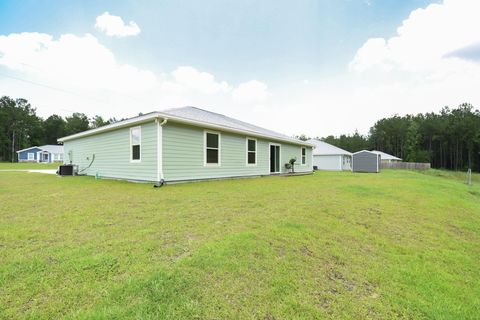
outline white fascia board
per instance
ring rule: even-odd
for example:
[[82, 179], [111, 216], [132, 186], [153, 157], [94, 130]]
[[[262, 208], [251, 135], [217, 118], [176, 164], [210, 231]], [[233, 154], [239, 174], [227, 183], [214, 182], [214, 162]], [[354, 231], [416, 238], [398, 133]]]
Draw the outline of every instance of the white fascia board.
[[18, 153], [29, 150], [35, 148], [39, 148], [37, 149], [43, 150], [37, 146], [33, 146], [31, 147], [16, 151], [16, 153]]
[[362, 151], [358, 151], [352, 154], [353, 155], [364, 152], [376, 154], [374, 152], [367, 150], [360, 150]]
[[251, 136], [265, 138], [272, 140], [310, 147], [314, 148], [314, 144], [294, 139], [284, 139], [279, 137], [267, 135], [248, 130], [242, 130], [210, 123], [193, 120], [170, 115], [159, 112], [153, 112], [144, 115], [129, 119], [108, 125], [98, 128], [89, 130], [72, 135], [64, 137], [58, 139], [58, 142], [64, 143], [63, 142], [100, 133], [134, 125], [150, 121], [157, 118], [167, 119], [169, 121], [193, 125], [199, 127], [235, 133], [244, 134]]
[[242, 130], [225, 126], [213, 124], [211, 123], [198, 121], [179, 117], [175, 117], [164, 114], [159, 113], [161, 117], [166, 117], [169, 121], [173, 120], [173, 121], [196, 126], [204, 128], [212, 129], [216, 129], [216, 130], [229, 132], [249, 135], [255, 137], [266, 138], [272, 140], [290, 143], [300, 145], [311, 147], [313, 148], [314, 146], [313, 144], [299, 140], [291, 139], [284, 139], [280, 137], [262, 134], [254, 131], [246, 130]]
[[64, 143], [63, 142], [67, 141], [72, 140], [83, 137], [93, 135], [104, 132], [113, 130], [124, 127], [129, 127], [140, 123], [147, 122], [156, 118], [157, 117], [156, 113], [150, 113], [144, 115], [125, 120], [104, 126], [98, 128], [92, 129], [75, 134], [68, 136], [60, 138], [56, 141]]
[[314, 156], [344, 156], [344, 155], [348, 156], [352, 156], [352, 154], [350, 153], [339, 153], [329, 154], [313, 153]]

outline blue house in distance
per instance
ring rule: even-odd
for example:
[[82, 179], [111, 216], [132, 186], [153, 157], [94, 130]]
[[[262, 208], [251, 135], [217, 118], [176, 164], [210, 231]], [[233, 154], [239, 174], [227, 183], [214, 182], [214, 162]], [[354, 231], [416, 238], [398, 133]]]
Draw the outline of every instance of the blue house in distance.
[[64, 156], [64, 149], [62, 145], [45, 145], [43, 146], [35, 146], [17, 151], [18, 158], [18, 162], [33, 162], [44, 163], [63, 162]]

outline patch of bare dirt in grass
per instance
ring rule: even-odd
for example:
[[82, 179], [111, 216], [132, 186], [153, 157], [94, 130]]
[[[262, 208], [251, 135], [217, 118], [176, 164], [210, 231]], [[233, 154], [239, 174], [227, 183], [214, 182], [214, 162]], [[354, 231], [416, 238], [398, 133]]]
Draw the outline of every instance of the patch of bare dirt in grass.
[[382, 215], [382, 211], [378, 208], [374, 207], [371, 207], [367, 208], [367, 213], [376, 215]]
[[371, 224], [364, 222], [356, 222], [356, 224], [365, 228], [365, 229], [369, 229], [371, 228]]
[[469, 190], [468, 193], [475, 197], [480, 197], [480, 191], [474, 190]]
[[303, 245], [305, 246], [302, 246], [300, 250], [301, 250], [301, 251], [304, 255], [312, 257], [314, 256], [314, 252], [310, 250], [307, 246]]
[[[349, 291], [352, 291], [355, 285], [354, 282], [349, 279], [340, 271], [341, 267], [345, 266], [345, 262], [341, 261], [339, 257], [333, 256], [328, 260], [324, 264], [326, 277], [333, 283], [338, 284], [342, 287]], [[332, 287], [333, 293], [337, 294], [337, 289]]]

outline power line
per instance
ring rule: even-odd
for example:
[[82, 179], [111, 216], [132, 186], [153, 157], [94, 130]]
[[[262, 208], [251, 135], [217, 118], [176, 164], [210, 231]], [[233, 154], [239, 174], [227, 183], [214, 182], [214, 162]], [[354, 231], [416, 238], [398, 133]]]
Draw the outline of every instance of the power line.
[[[79, 94], [75, 92], [56, 87], [25, 79], [0, 73], [0, 76], [2, 76], [10, 78], [27, 83], [35, 85], [62, 92], [69, 94], [75, 95], [79, 97], [88, 99], [103, 103], [107, 103], [94, 98]], [[13, 60], [17, 63], [35, 70], [37, 72], [44, 72], [45, 69], [37, 66], [32, 65], [20, 60], [16, 59], [10, 57], [9, 59]], [[120, 95], [128, 98], [142, 104], [147, 103], [135, 97], [122, 93], [114, 92], [111, 90], [106, 90], [111, 92], [116, 95]], [[108, 103], [107, 104], [114, 107]]]
[[88, 99], [103, 103], [106, 103], [103, 101], [101, 101], [95, 98], [90, 97], [79, 94], [75, 92], [56, 87], [25, 79], [13, 76], [0, 73], [0, 76], [13, 79], [19, 81], [31, 84], [42, 87], [61, 92], [74, 95], [79, 97]]

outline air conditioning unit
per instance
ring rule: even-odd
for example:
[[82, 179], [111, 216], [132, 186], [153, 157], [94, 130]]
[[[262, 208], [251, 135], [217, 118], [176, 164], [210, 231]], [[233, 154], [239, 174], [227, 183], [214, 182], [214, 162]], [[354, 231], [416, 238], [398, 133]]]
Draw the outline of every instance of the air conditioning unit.
[[60, 165], [58, 170], [58, 174], [61, 176], [73, 176], [78, 174], [78, 165], [66, 164], [68, 165]]

